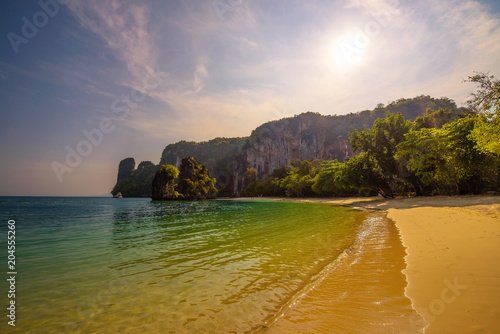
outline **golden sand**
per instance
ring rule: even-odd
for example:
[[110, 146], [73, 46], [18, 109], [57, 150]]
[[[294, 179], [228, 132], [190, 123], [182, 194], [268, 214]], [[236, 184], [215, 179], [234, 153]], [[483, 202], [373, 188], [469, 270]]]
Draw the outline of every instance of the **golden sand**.
[[407, 276], [408, 284], [406, 292], [416, 308], [430, 324], [424, 333], [500, 333], [500, 198], [461, 197], [459, 198], [432, 198], [420, 200], [406, 201], [389, 209], [389, 217], [396, 221], [408, 253], [406, 257], [407, 267], [403, 272]]

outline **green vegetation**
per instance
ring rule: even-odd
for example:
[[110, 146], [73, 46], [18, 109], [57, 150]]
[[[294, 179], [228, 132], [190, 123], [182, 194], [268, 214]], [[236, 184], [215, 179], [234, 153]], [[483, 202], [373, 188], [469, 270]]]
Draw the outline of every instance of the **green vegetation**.
[[475, 127], [472, 131], [471, 136], [474, 141], [478, 143], [478, 149], [482, 152], [500, 155], [500, 80], [495, 80], [494, 76], [483, 73], [477, 73], [476, 75], [469, 77], [468, 82], [478, 83], [480, 86], [477, 92], [472, 94], [468, 102], [470, 108], [477, 116], [477, 122]]
[[[500, 186], [500, 83], [488, 74], [479, 73], [466, 80], [479, 85], [477, 92], [471, 95], [467, 108], [457, 108], [452, 100], [445, 98], [435, 99], [424, 95], [409, 99], [402, 99], [386, 104], [380, 104], [374, 109], [338, 116], [323, 116], [317, 113], [309, 112], [292, 117], [266, 123], [256, 128], [248, 138], [218, 138], [201, 143], [183, 141], [167, 146], [163, 152], [160, 165], [180, 165], [182, 157], [192, 157], [207, 167], [191, 165], [191, 176], [185, 178], [181, 167], [178, 186], [186, 198], [213, 197], [217, 188], [219, 196], [231, 196], [240, 192], [244, 196], [343, 196], [383, 194], [388, 197], [407, 194], [418, 195], [479, 193], [485, 191], [498, 191]], [[143, 162], [134, 170], [135, 162], [129, 157], [120, 164], [119, 179], [112, 192], [120, 192], [125, 196], [151, 196], [151, 183], [159, 166], [149, 162]], [[323, 145], [322, 155], [332, 161], [287, 161], [297, 156], [297, 137], [310, 149], [305, 153], [315, 157], [318, 142]], [[271, 165], [266, 152], [268, 145], [280, 145], [287, 156], [279, 156]], [[344, 142], [348, 139], [353, 152], [346, 160], [346, 151]], [[268, 165], [281, 166], [286, 163], [290, 164], [272, 171]], [[215, 176], [216, 183], [212, 182], [209, 173]]]
[[224, 138], [220, 137], [209, 141], [203, 142], [192, 142], [182, 141], [166, 146], [162, 154], [160, 165], [169, 164], [179, 166], [180, 162], [183, 157], [191, 157], [203, 164], [207, 168], [211, 175], [215, 176], [217, 180], [216, 186], [220, 191], [221, 195], [229, 196], [231, 194], [232, 182], [232, 176], [238, 160], [240, 153], [247, 138]]
[[179, 174], [179, 170], [175, 166], [169, 165], [162, 165], [160, 169], [156, 173], [152, 183], [152, 199], [162, 201], [169, 200], [173, 200], [177, 199], [180, 195], [175, 189], [175, 181]]
[[148, 162], [139, 164], [139, 169], [133, 170], [135, 163], [132, 166], [131, 170], [127, 175], [122, 177], [116, 184], [111, 192], [113, 194], [121, 192], [124, 197], [151, 197], [151, 185], [154, 178], [156, 172], [160, 167], [151, 163], [150, 164], [146, 163]]
[[187, 200], [210, 199], [215, 198], [217, 191], [215, 184], [215, 179], [210, 177], [208, 170], [202, 165], [198, 163], [191, 157], [187, 157], [182, 159], [179, 171], [174, 165], [164, 165], [158, 170], [152, 183], [152, 199], [161, 201], [170, 200]]
[[203, 165], [198, 163], [191, 156], [183, 159], [180, 167], [179, 182], [177, 186], [178, 195], [178, 199], [188, 199], [186, 200], [200, 199], [215, 198], [217, 191], [215, 184], [216, 180], [210, 177], [208, 170]]
[[[428, 108], [423, 116], [418, 117], [412, 121], [405, 119], [402, 112], [395, 114], [390, 113], [374, 122], [373, 127], [362, 130], [353, 130], [348, 135], [354, 152], [359, 153], [344, 163], [336, 161], [303, 161], [281, 169], [280, 177], [274, 173], [263, 181], [256, 181], [254, 170], [248, 170], [247, 185], [242, 195], [249, 196], [268, 196], [285, 194], [293, 197], [316, 196], [332, 196], [373, 195], [379, 193], [386, 197], [411, 194], [423, 195], [444, 194], [466, 194], [500, 190], [500, 82], [487, 74], [480, 73], [472, 77], [468, 81], [481, 84], [478, 91], [472, 95], [468, 109], [442, 108], [432, 109]], [[392, 104], [387, 107], [379, 105], [378, 109], [394, 108]], [[401, 99], [400, 103], [405, 104], [409, 102]]]

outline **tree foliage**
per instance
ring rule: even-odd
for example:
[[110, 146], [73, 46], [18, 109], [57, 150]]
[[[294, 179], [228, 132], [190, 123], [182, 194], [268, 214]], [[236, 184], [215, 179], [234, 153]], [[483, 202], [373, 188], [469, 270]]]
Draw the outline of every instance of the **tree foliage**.
[[479, 87], [475, 93], [471, 93], [470, 97], [467, 102], [469, 108], [477, 114], [492, 114], [496, 112], [497, 116], [500, 112], [500, 80], [495, 80], [494, 76], [487, 73], [478, 72], [474, 75], [469, 77], [464, 81], [479, 84]]
[[389, 114], [384, 118], [380, 118], [375, 121], [373, 128], [360, 131], [355, 130], [348, 135], [354, 152], [355, 151], [363, 151], [368, 153], [375, 161], [382, 170], [392, 174], [398, 174], [398, 163], [394, 156], [396, 152], [396, 146], [405, 139], [404, 135], [408, 132], [411, 126], [411, 122], [404, 119], [401, 113], [395, 114]]
[[424, 128], [432, 128], [439, 129], [445, 124], [451, 122], [456, 119], [459, 114], [458, 113], [455, 108], [451, 109], [444, 108], [440, 108], [435, 111], [429, 108], [428, 108], [425, 115], [417, 117], [412, 124], [412, 129], [417, 130]]
[[203, 165], [198, 163], [191, 157], [182, 158], [179, 174], [179, 182], [177, 186], [177, 190], [179, 194], [179, 199], [189, 199], [187, 200], [214, 198], [217, 192], [215, 185], [216, 180], [210, 176], [209, 172]]
[[479, 150], [485, 153], [491, 153], [496, 155], [500, 155], [500, 80], [496, 80], [493, 75], [482, 73], [477, 73], [473, 76], [469, 76], [467, 81], [479, 84], [479, 88], [476, 93], [472, 93], [468, 102], [469, 108], [475, 112], [477, 116], [475, 128], [470, 135], [477, 144]]
[[179, 171], [174, 165], [164, 165], [158, 170], [152, 183], [152, 200], [194, 200], [215, 198], [217, 191], [215, 184], [215, 179], [210, 177], [208, 170], [202, 165], [198, 163], [191, 157], [182, 158], [182, 162]]
[[[305, 161], [292, 163], [286, 171], [276, 171], [267, 179], [260, 181], [253, 180], [253, 189], [264, 194], [284, 192], [287, 196], [301, 197], [308, 196], [335, 196], [372, 195], [378, 192], [390, 196], [394, 194], [458, 194], [477, 193], [490, 190], [500, 190], [500, 132], [499, 83], [491, 76], [479, 74], [469, 78], [471, 82], [479, 83], [480, 87], [469, 102], [469, 109], [461, 108], [457, 109], [451, 101], [448, 107], [428, 108], [426, 112], [412, 121], [404, 118], [403, 112], [384, 114], [374, 122], [372, 127], [349, 132], [349, 138], [355, 155], [343, 163], [336, 161]], [[397, 105], [410, 105], [419, 101], [402, 100], [387, 106], [379, 105], [373, 112], [375, 113], [390, 109]]]

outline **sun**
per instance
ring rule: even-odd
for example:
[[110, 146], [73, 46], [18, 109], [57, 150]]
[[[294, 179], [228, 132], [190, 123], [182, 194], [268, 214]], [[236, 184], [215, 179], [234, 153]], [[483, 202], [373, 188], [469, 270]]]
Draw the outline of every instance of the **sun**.
[[339, 38], [331, 49], [331, 56], [334, 63], [336, 67], [340, 68], [345, 69], [360, 65], [364, 62], [365, 56], [365, 46], [357, 41], [355, 35], [348, 35], [343, 36]]

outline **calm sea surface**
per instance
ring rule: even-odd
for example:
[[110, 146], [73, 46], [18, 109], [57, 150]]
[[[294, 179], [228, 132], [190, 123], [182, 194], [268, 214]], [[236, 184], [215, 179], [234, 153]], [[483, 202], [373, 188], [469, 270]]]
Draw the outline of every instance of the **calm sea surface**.
[[[149, 199], [137, 199], [41, 197], [0, 197], [0, 243], [2, 286], [0, 296], [2, 308], [0, 333], [239, 333], [259, 331], [322, 278], [333, 266], [337, 258], [353, 245], [363, 229], [364, 213], [346, 208], [320, 204], [267, 201], [248, 201], [153, 202]], [[16, 328], [9, 326], [5, 308], [8, 304], [7, 263], [7, 222], [10, 218], [16, 221]]]

